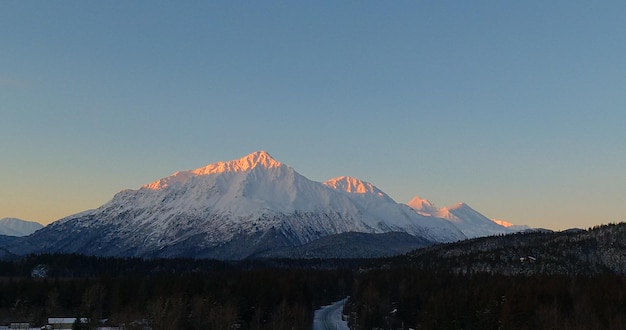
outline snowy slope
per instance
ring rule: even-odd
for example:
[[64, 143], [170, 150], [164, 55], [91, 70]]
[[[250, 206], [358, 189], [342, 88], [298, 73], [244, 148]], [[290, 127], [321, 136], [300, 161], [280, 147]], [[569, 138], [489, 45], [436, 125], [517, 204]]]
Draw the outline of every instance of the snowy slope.
[[508, 228], [499, 224], [483, 215], [464, 203], [459, 203], [453, 206], [441, 208], [437, 208], [429, 201], [417, 196], [407, 204], [419, 214], [431, 216], [444, 219], [448, 221], [460, 230], [469, 238], [488, 236], [518, 231], [516, 226]]
[[0, 220], [0, 235], [15, 236], [26, 236], [31, 234], [37, 230], [38, 230], [44, 227], [38, 222], [27, 221], [15, 218], [4, 218]]
[[444, 220], [417, 214], [405, 205], [396, 203], [388, 196], [370, 184], [345, 177], [322, 183], [309, 180], [290, 167], [277, 161], [263, 150], [234, 161], [216, 163], [193, 170], [178, 172], [170, 176], [145, 185], [138, 190], [125, 190], [115, 195], [111, 201], [98, 208], [67, 217], [51, 224], [28, 239], [28, 243], [10, 247], [19, 254], [47, 251], [74, 252], [97, 255], [160, 257], [188, 256], [227, 259], [239, 259], [267, 250], [304, 244], [324, 236], [348, 232], [378, 233], [401, 231], [435, 242], [447, 242], [465, 238], [461, 232]]
[[453, 225], [440, 219], [427, 215], [418, 214], [404, 204], [400, 204], [396, 202], [383, 192], [370, 183], [351, 177], [344, 176], [326, 181], [324, 184], [344, 194], [368, 212], [368, 217], [378, 223], [390, 229], [386, 231], [404, 231], [417, 236], [423, 237], [436, 242], [443, 242], [462, 239], [466, 238], [464, 234]]

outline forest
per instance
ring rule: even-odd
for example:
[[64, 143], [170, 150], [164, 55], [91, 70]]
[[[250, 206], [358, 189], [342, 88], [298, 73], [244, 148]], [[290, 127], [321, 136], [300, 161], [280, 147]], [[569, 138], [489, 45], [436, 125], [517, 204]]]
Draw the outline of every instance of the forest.
[[85, 317], [91, 322], [75, 328], [92, 329], [103, 324], [131, 329], [311, 329], [314, 310], [323, 305], [350, 296], [343, 313], [348, 316], [351, 329], [626, 329], [626, 279], [621, 262], [626, 254], [624, 238], [626, 227], [621, 223], [574, 233], [552, 234], [524, 234], [479, 239], [418, 250], [401, 257], [374, 259], [290, 260], [286, 259], [226, 261], [183, 259], [108, 258], [58, 254], [32, 255], [18, 260], [0, 261], [0, 325], [25, 320], [34, 325], [44, 325], [48, 317]]
[[350, 301], [344, 313], [352, 316], [351, 323], [354, 329], [526, 329], [626, 329], [626, 277], [619, 275], [574, 276], [558, 275], [536, 276], [479, 274], [465, 275], [446, 273], [435, 273], [419, 269], [372, 270], [354, 279]]
[[[105, 259], [71, 255], [45, 255], [29, 257], [30, 261], [2, 265], [3, 275], [0, 281], [0, 325], [18, 320], [28, 321], [32, 324], [45, 324], [47, 317], [87, 317], [91, 322], [86, 328], [94, 328], [105, 318], [112, 325], [123, 325], [125, 329], [217, 329], [311, 329], [313, 308], [335, 298], [343, 297], [351, 286], [351, 272], [343, 270], [321, 270], [289, 268], [268, 268], [246, 265], [229, 266], [220, 262], [198, 261], [199, 267], [192, 269], [193, 260], [175, 260]], [[75, 262], [74, 266], [60, 273], [53, 269], [44, 277], [38, 273], [36, 277], [20, 274], [26, 264], [45, 260], [51, 262], [59, 259], [59, 264]], [[93, 266], [88, 274], [80, 265]], [[7, 270], [14, 270], [19, 276], [7, 274]], [[94, 275], [94, 270], [102, 270], [104, 275]], [[122, 265], [128, 265], [130, 270], [121, 268]]]

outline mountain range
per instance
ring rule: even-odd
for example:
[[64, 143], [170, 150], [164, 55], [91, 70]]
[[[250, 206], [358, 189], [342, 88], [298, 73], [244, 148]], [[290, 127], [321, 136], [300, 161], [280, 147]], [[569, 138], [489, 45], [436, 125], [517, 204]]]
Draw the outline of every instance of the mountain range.
[[[462, 203], [450, 208], [436, 208], [429, 202], [418, 197], [407, 204], [398, 203], [372, 184], [355, 178], [344, 176], [321, 182], [313, 181], [296, 172], [293, 168], [274, 159], [266, 151], [258, 151], [237, 160], [214, 163], [194, 170], [182, 171], [145, 185], [136, 190], [123, 190], [99, 208], [78, 213], [56, 221], [26, 237], [3, 245], [6, 250], [18, 255], [47, 252], [77, 253], [100, 256], [137, 257], [183, 257], [229, 259], [240, 259], [257, 256], [288, 256], [292, 255], [338, 256], [350, 242], [367, 242], [368, 238], [350, 233], [371, 234], [373, 244], [361, 244], [360, 256], [398, 254], [425, 245], [462, 240], [466, 238], [506, 233], [512, 230], [494, 222]], [[314, 244], [321, 239], [324, 244]], [[401, 233], [400, 237], [389, 233]], [[306, 250], [312, 248], [315, 253]]]
[[505, 221], [489, 219], [466, 204], [462, 202], [449, 207], [438, 208], [429, 201], [417, 196], [406, 204], [422, 215], [435, 217], [447, 220], [454, 224], [467, 238], [471, 238], [510, 233], [530, 229], [528, 226], [517, 226]]

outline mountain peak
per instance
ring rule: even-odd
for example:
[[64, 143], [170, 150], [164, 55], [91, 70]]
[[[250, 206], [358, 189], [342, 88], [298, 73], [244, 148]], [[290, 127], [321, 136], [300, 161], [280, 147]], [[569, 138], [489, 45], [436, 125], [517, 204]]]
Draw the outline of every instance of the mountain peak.
[[235, 160], [223, 162], [223, 161], [210, 164], [204, 167], [198, 168], [193, 170], [177, 172], [170, 176], [156, 181], [146, 185], [143, 187], [151, 190], [159, 190], [167, 187], [174, 183], [183, 182], [194, 176], [203, 176], [207, 175], [231, 172], [231, 173], [244, 172], [251, 170], [258, 167], [262, 167], [268, 169], [283, 166], [283, 164], [277, 161], [265, 151], [256, 151], [242, 158]]
[[375, 194], [381, 196], [385, 195], [381, 191], [372, 184], [368, 182], [363, 181], [353, 177], [345, 176], [339, 176], [341, 177], [334, 178], [324, 182], [324, 186], [325, 185], [334, 189], [344, 191], [349, 193], [362, 194]]
[[430, 201], [419, 196], [415, 196], [412, 200], [407, 203], [407, 205], [419, 212], [423, 214], [429, 214], [429, 215], [437, 212], [438, 208], [432, 203]]
[[219, 162], [191, 171], [197, 175], [204, 175], [227, 172], [244, 172], [255, 168], [259, 166], [266, 168], [274, 168], [282, 166], [283, 164], [277, 161], [268, 153], [262, 150], [254, 152], [242, 158], [236, 160], [225, 162]]
[[414, 208], [429, 207], [434, 207], [434, 204], [428, 200], [423, 198], [419, 196], [416, 196], [406, 204]]
[[496, 219], [490, 219], [494, 222], [506, 228], [514, 226], [514, 224], [510, 222], [504, 220]]
[[260, 165], [267, 168], [278, 167], [283, 164], [273, 158], [267, 151], [261, 150], [262, 151], [257, 151], [250, 154], [234, 162], [244, 163], [249, 165], [249, 167], [254, 167]]
[[468, 209], [474, 211], [469, 205], [463, 202], [460, 202], [452, 206], [445, 208], [449, 210], [453, 210]]

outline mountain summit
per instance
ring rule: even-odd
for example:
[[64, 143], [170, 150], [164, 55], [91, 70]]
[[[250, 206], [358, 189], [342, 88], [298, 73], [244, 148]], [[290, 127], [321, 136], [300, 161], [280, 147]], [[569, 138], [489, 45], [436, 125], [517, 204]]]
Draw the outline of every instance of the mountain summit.
[[[451, 219], [440, 217], [429, 209], [419, 213], [407, 205], [398, 203], [372, 184], [355, 178], [344, 176], [329, 180], [323, 183], [310, 180], [286, 165], [274, 159], [266, 151], [258, 151], [236, 160], [214, 163], [197, 169], [178, 172], [134, 190], [130, 189], [119, 192], [107, 203], [94, 210], [90, 210], [66, 217], [5, 248], [16, 254], [51, 252], [79, 253], [98, 256], [179, 257], [238, 259], [262, 255], [272, 255], [271, 251], [286, 251], [325, 238], [325, 246], [340, 246], [329, 243], [334, 235], [349, 233], [377, 234], [399, 232], [413, 236], [419, 244], [456, 241], [467, 237]], [[388, 235], [385, 240], [400, 236]], [[344, 243], [347, 236], [341, 236]]]
[[277, 161], [268, 153], [264, 151], [257, 151], [246, 156], [240, 159], [226, 162], [219, 162], [191, 171], [197, 175], [205, 175], [229, 172], [243, 172], [251, 170], [259, 166], [267, 169], [276, 168], [284, 165]]
[[368, 182], [362, 181], [352, 177], [342, 176], [337, 178], [331, 179], [323, 183], [333, 189], [342, 190], [349, 193], [362, 194], [372, 194], [380, 196], [386, 196], [381, 190], [377, 188], [372, 184]]
[[270, 154], [264, 151], [257, 151], [246, 156], [240, 159], [226, 162], [219, 162], [207, 165], [207, 166], [187, 171], [177, 172], [170, 176], [143, 186], [142, 188], [157, 190], [165, 188], [172, 184], [175, 184], [183, 182], [195, 176], [204, 176], [213, 174], [245, 172], [253, 169], [257, 167], [261, 167], [267, 169], [280, 167], [285, 165], [275, 160]]
[[419, 213], [425, 215], [432, 215], [436, 213], [439, 209], [432, 203], [430, 201], [419, 196], [415, 196], [410, 202], [406, 204], [416, 210]]

